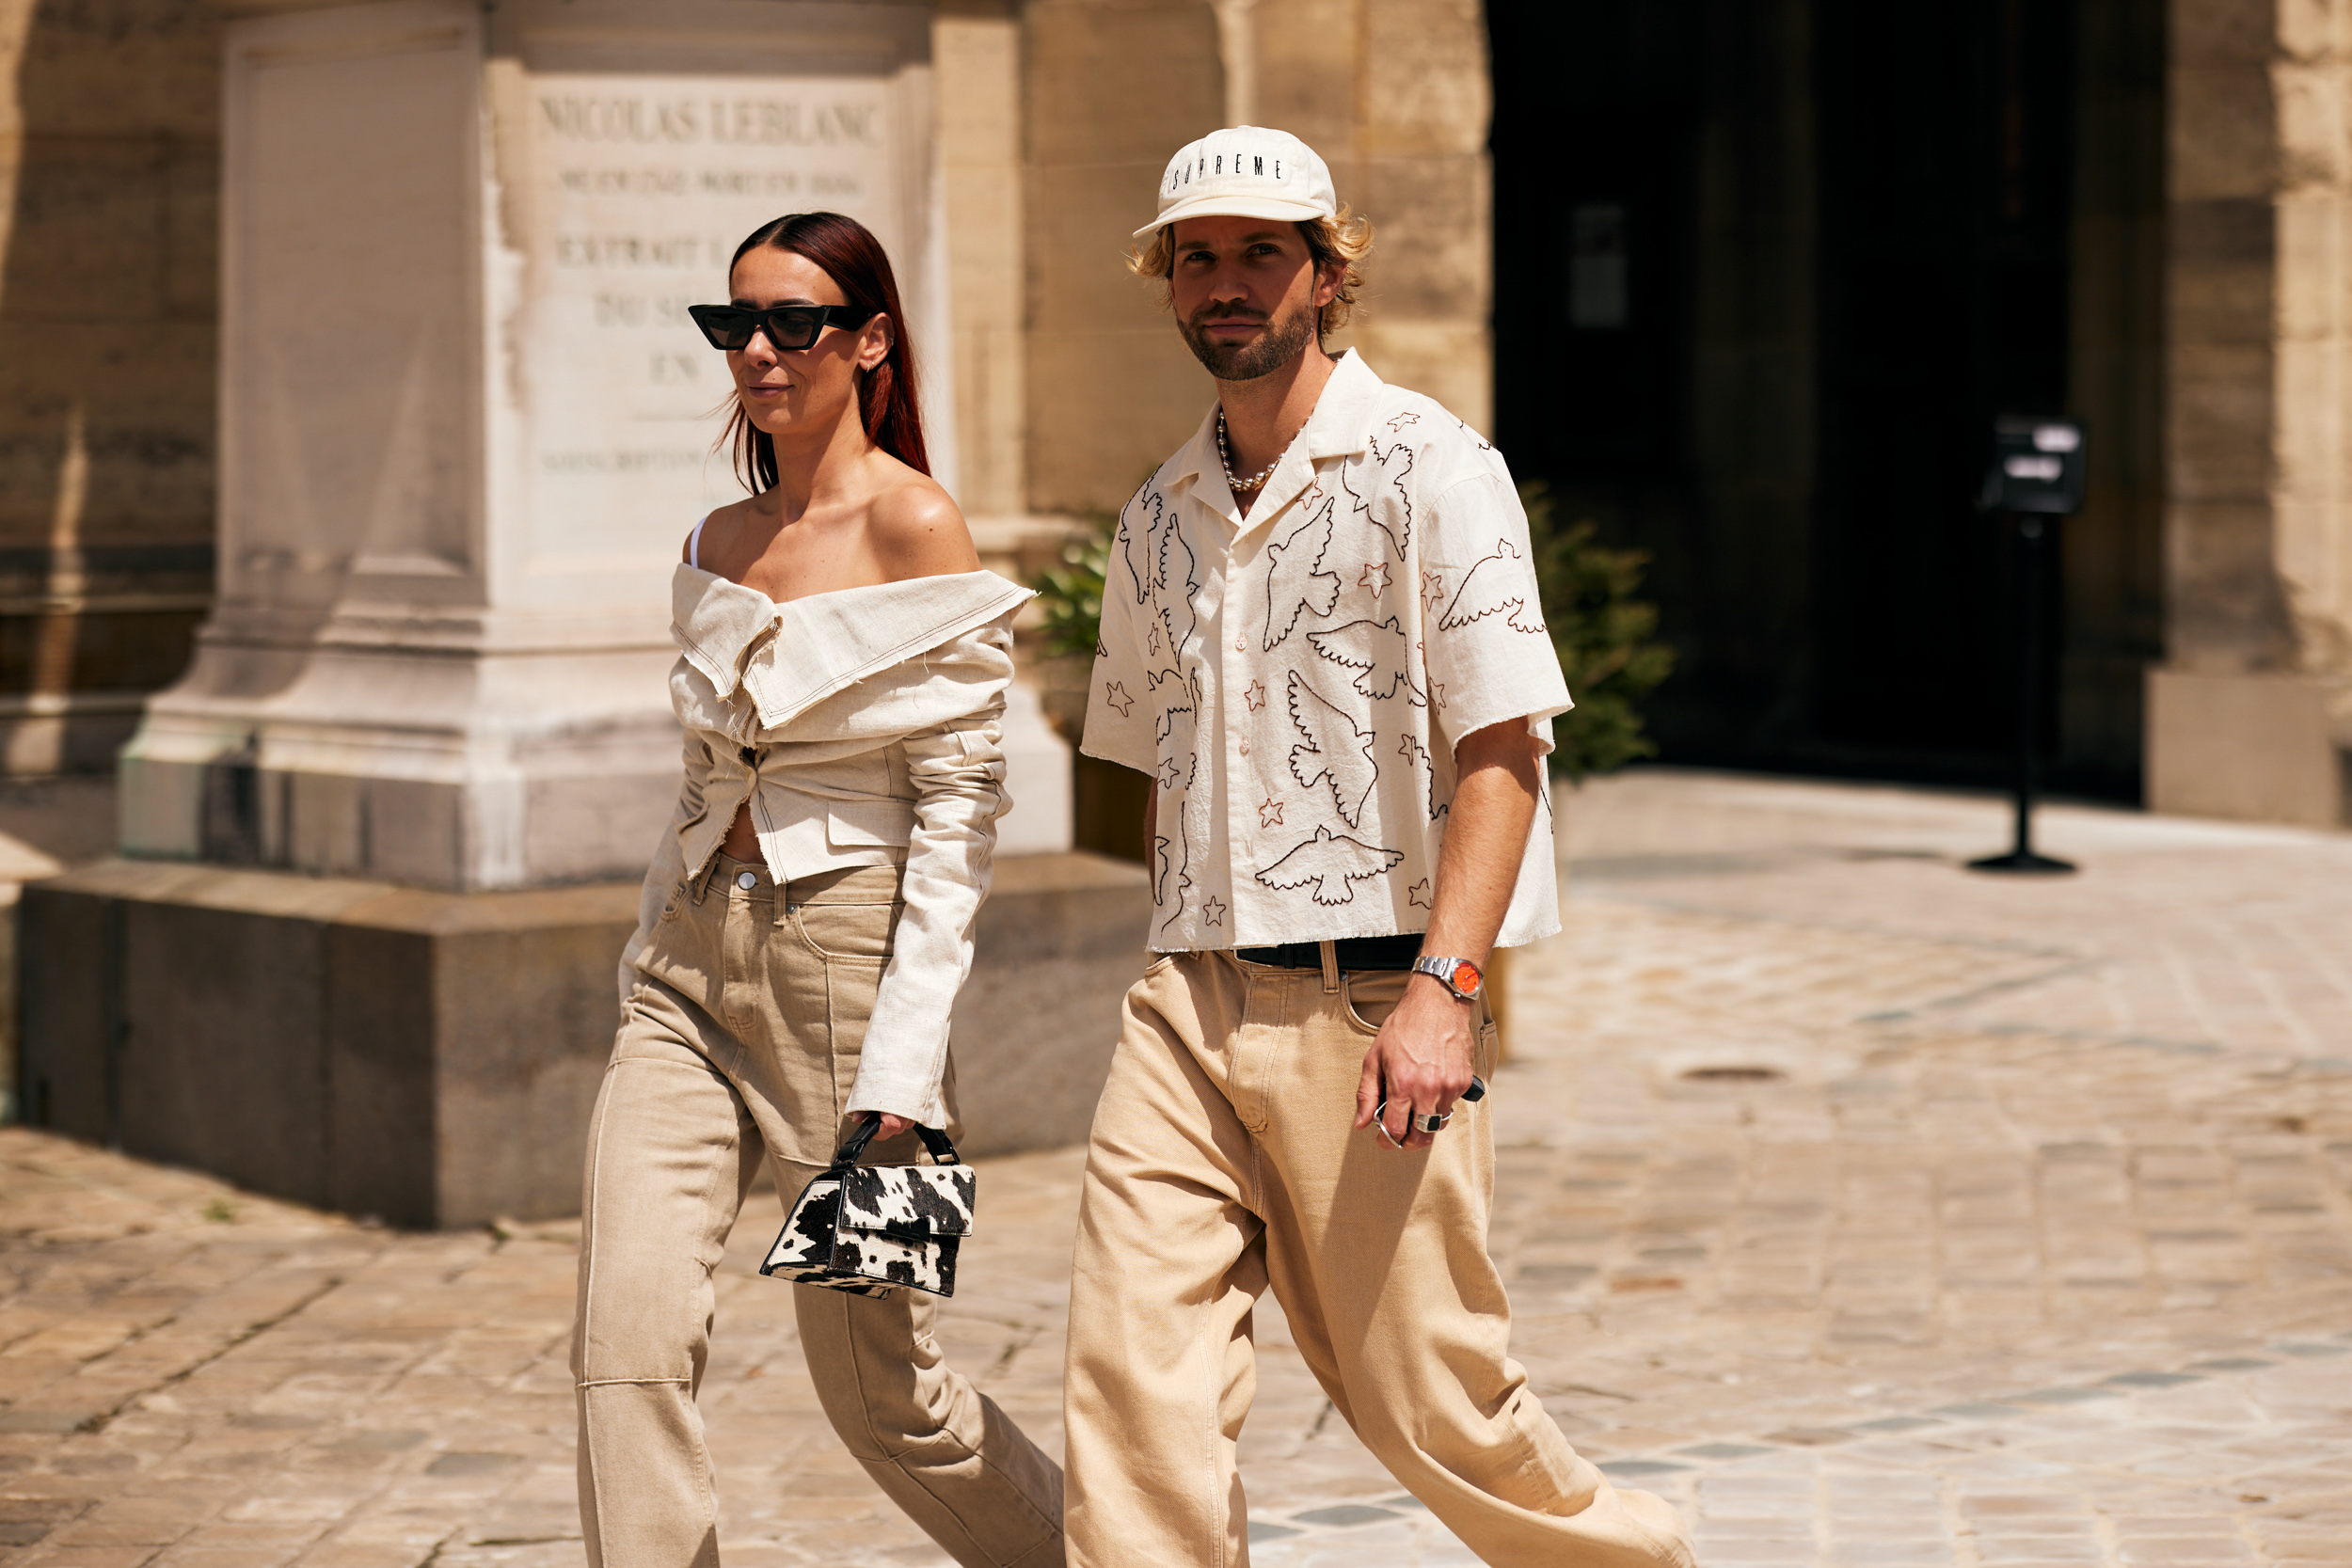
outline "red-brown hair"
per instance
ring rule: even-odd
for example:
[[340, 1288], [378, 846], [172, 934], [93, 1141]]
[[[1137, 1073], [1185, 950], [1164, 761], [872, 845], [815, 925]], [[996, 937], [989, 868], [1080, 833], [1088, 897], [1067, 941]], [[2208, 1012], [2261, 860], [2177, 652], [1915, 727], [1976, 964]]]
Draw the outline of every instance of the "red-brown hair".
[[[787, 214], [761, 227], [738, 245], [728, 271], [755, 246], [768, 245], [803, 256], [820, 267], [840, 288], [850, 307], [888, 315], [892, 329], [892, 344], [884, 360], [870, 372], [860, 372], [857, 393], [862, 425], [873, 443], [919, 472], [930, 474], [911, 341], [890, 261], [876, 237], [858, 221], [834, 212]], [[777, 484], [779, 475], [771, 436], [753, 425], [739, 397], [720, 442], [733, 446], [734, 467], [755, 495]]]

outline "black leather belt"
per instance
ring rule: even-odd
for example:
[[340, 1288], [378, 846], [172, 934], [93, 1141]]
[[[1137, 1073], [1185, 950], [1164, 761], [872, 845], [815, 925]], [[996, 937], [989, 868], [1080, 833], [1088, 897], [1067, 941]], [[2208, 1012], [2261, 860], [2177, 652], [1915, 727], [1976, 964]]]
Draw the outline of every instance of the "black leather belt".
[[[1420, 954], [1422, 938], [1417, 934], [1343, 939], [1334, 942], [1337, 967], [1345, 972], [1408, 971]], [[1235, 950], [1235, 956], [1244, 961], [1288, 969], [1320, 969], [1322, 962], [1319, 942], [1306, 942]]]

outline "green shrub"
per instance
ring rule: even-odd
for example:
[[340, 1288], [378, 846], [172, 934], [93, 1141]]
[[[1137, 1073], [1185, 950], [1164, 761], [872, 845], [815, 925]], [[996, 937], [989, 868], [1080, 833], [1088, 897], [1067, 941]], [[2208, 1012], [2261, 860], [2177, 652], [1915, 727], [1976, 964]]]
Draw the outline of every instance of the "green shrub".
[[1655, 606], [1635, 597], [1647, 559], [1646, 551], [1608, 549], [1593, 542], [1597, 525], [1586, 519], [1563, 527], [1554, 522], [1554, 503], [1541, 481], [1518, 486], [1528, 519], [1545, 616], [1576, 707], [1554, 721], [1556, 748], [1550, 760], [1553, 772], [1575, 782], [1657, 752], [1645, 733], [1638, 702], [1672, 672], [1673, 651], [1649, 639], [1658, 619]]
[[1088, 514], [1093, 531], [1089, 537], [1065, 544], [1061, 553], [1062, 566], [1043, 570], [1029, 581], [1043, 615], [1043, 639], [1048, 655], [1093, 659], [1099, 641], [1103, 594], [1119, 518], [1108, 512]]

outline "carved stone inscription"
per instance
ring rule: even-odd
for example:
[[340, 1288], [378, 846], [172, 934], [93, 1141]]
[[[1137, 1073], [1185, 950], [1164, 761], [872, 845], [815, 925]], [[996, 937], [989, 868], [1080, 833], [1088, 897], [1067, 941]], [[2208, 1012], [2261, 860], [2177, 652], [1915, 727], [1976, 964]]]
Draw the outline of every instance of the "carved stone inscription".
[[898, 257], [893, 121], [887, 87], [877, 79], [543, 75], [533, 78], [534, 179], [522, 318], [527, 331], [515, 348], [528, 391], [528, 464], [535, 556], [674, 559], [680, 537], [707, 508], [740, 496], [726, 452], [712, 452], [731, 388], [723, 356], [707, 345], [685, 312], [687, 305], [726, 301], [728, 261], [740, 240], [767, 220], [792, 212], [834, 209], [864, 221]]

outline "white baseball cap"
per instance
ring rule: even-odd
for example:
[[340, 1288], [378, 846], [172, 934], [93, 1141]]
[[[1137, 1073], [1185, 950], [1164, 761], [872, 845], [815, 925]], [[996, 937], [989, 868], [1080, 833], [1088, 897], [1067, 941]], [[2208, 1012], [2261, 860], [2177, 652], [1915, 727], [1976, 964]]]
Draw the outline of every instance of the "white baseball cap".
[[1333, 216], [1338, 209], [1333, 183], [1324, 161], [1299, 138], [1282, 131], [1244, 125], [1217, 131], [1181, 149], [1169, 162], [1159, 191], [1157, 216], [1132, 236], [1141, 243], [1162, 227], [1194, 216], [1229, 215], [1303, 221]]

